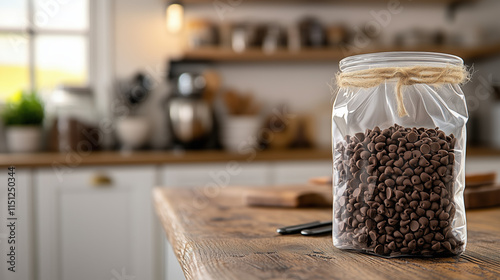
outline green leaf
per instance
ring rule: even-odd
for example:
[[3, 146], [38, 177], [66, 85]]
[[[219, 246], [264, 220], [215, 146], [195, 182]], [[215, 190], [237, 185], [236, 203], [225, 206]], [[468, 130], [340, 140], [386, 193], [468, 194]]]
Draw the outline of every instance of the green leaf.
[[6, 126], [17, 125], [41, 125], [43, 121], [44, 117], [44, 107], [42, 102], [35, 92], [22, 92], [20, 98], [14, 98], [8, 101], [1, 115], [2, 118]]

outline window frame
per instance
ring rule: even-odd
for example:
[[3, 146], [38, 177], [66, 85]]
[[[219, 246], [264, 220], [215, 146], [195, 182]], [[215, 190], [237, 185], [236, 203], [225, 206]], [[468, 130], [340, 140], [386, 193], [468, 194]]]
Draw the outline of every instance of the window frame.
[[[108, 131], [112, 128], [113, 116], [112, 103], [114, 90], [113, 78], [115, 74], [115, 70], [113, 66], [114, 56], [112, 50], [114, 47], [114, 13], [112, 0], [89, 0], [89, 25], [87, 30], [88, 38], [88, 45], [87, 49], [88, 53], [88, 80], [87, 85], [93, 90], [94, 98], [98, 113], [100, 114], [101, 120], [98, 127]], [[26, 34], [26, 28], [5, 28], [0, 29], [1, 33], [12, 34], [17, 34], [21, 35]], [[113, 137], [111, 133], [105, 133], [103, 139], [103, 147], [107, 148], [111, 148], [113, 144]], [[34, 82], [35, 76], [30, 74], [30, 87], [34, 88]], [[6, 101], [5, 99], [0, 99], [0, 111], [4, 108]], [[30, 46], [34, 52], [34, 40], [29, 40], [33, 46]], [[3, 124], [0, 121], [0, 136], [2, 133]], [[35, 67], [31, 67], [29, 71], [34, 71]], [[0, 151], [4, 150], [0, 142]], [[32, 4], [32, 0], [28, 0]], [[28, 57], [28, 64], [30, 62]]]
[[[83, 86], [93, 87], [95, 83], [96, 74], [94, 73], [97, 68], [94, 64], [95, 60], [93, 58], [97, 52], [95, 48], [96, 45], [94, 31], [96, 24], [94, 20], [97, 7], [102, 4], [98, 2], [109, 2], [106, 0], [102, 1], [96, 0], [88, 0], [88, 26], [86, 30], [69, 30], [44, 28], [42, 29], [36, 26], [34, 18], [35, 12], [35, 0], [26, 0], [26, 11], [27, 25], [24, 27], [0, 27], [0, 34], [5, 34], [15, 36], [19, 36], [27, 41], [27, 61], [29, 88], [32, 91], [37, 90], [36, 75], [36, 47], [35, 45], [36, 37], [42, 35], [80, 36], [84, 36], [87, 43], [87, 70], [87, 83]], [[0, 99], [0, 105], [4, 105], [6, 101], [4, 99]]]

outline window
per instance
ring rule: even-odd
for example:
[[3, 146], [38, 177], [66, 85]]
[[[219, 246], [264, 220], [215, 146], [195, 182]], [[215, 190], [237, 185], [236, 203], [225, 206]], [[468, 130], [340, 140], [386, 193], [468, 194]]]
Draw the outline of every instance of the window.
[[80, 85], [89, 85], [89, 0], [0, 0], [0, 101], [4, 101], [8, 96], [20, 90], [37, 90], [43, 94], [47, 94], [56, 86], [61, 84]]

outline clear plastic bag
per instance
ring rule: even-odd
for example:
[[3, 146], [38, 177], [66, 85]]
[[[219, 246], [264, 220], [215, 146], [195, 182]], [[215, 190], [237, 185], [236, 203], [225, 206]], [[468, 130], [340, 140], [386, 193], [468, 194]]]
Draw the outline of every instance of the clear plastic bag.
[[[358, 87], [355, 82], [345, 84], [339, 89], [333, 106], [332, 119], [333, 163], [333, 243], [338, 248], [355, 250], [387, 257], [412, 256], [439, 256], [460, 255], [466, 248], [466, 220], [463, 196], [465, 177], [466, 124], [468, 117], [465, 98], [458, 83], [451, 83], [441, 76], [425, 84], [427, 71], [408, 72], [404, 69], [423, 69], [417, 67], [432, 67], [440, 71], [452, 67], [463, 69], [463, 61], [455, 56], [433, 53], [396, 52], [361, 55], [349, 57], [340, 62], [341, 73], [358, 73], [385, 68], [394, 70], [389, 78], [374, 86], [367, 85], [364, 79]], [[464, 76], [451, 81], [458, 81], [466, 79], [465, 69]], [[441, 75], [449, 75], [444, 70]]]

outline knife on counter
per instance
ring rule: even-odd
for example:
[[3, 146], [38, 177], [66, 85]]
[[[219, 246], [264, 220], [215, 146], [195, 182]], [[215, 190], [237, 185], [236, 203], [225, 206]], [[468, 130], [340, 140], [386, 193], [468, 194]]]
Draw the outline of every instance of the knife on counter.
[[324, 234], [332, 231], [332, 221], [321, 222], [319, 221], [316, 221], [308, 223], [302, 224], [289, 226], [277, 229], [278, 233], [283, 235], [288, 234], [292, 234], [301, 233], [301, 234], [306, 236]]

